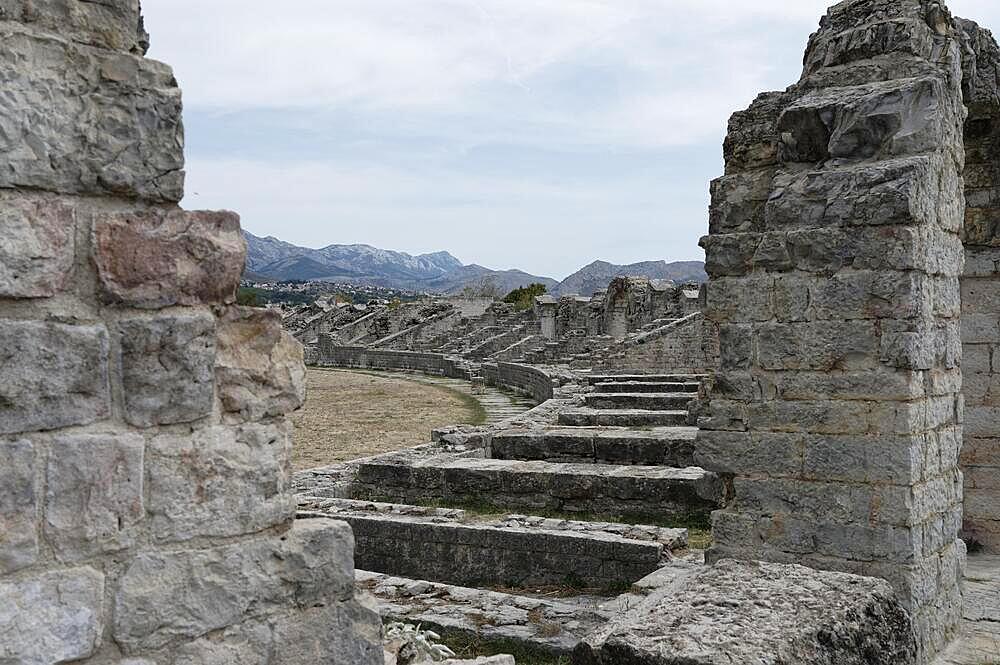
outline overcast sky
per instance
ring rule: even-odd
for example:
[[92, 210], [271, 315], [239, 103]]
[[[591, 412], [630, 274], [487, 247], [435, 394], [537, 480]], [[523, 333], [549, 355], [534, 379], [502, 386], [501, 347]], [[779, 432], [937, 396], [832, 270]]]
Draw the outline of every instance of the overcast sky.
[[[707, 227], [708, 182], [722, 173], [721, 144], [729, 114], [748, 105], [759, 91], [784, 88], [798, 78], [803, 49], [828, 0], [291, 0], [143, 0], [153, 57], [172, 64], [184, 91], [187, 165], [187, 208], [227, 208], [240, 212], [245, 229], [309, 247], [358, 242], [413, 253], [448, 250], [464, 261], [561, 278], [595, 258], [617, 263], [704, 258], [696, 243]], [[1000, 28], [998, 0], [949, 0], [953, 12]]]

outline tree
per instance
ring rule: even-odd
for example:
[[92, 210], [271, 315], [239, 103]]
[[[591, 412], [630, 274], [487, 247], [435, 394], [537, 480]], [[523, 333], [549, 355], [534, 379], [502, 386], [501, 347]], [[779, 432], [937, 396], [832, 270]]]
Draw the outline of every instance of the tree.
[[518, 310], [526, 310], [534, 307], [535, 297], [547, 294], [547, 288], [544, 284], [538, 283], [533, 283], [527, 286], [519, 288], [512, 291], [503, 298], [503, 302], [515, 305]]

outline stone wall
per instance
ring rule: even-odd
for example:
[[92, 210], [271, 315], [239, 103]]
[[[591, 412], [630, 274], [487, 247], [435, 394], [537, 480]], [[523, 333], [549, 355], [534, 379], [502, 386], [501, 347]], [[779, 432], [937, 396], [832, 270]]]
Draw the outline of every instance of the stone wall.
[[236, 214], [184, 211], [176, 205], [183, 193], [181, 95], [169, 67], [143, 58], [146, 36], [140, 28], [138, 0], [0, 0], [0, 368], [0, 662], [32, 665], [59, 662], [109, 663], [260, 662], [278, 653], [282, 663], [316, 663], [331, 654], [352, 663], [381, 663], [380, 620], [367, 603], [355, 599], [351, 531], [345, 524], [326, 520], [296, 524], [289, 482], [290, 427], [283, 416], [303, 403], [302, 347], [283, 334], [276, 314], [233, 306], [245, 251]]
[[378, 350], [355, 346], [337, 346], [329, 335], [321, 335], [319, 344], [316, 351], [315, 365], [321, 367], [334, 367], [360, 369], [385, 370], [414, 371], [432, 375], [464, 379], [470, 379], [469, 370], [458, 360], [439, 354], [410, 351]]
[[531, 396], [534, 401], [540, 404], [552, 398], [554, 389], [553, 380], [544, 370], [527, 365], [504, 362], [499, 362], [494, 364], [485, 364], [481, 367], [481, 371], [488, 384], [513, 390]]
[[1000, 53], [995, 42], [974, 23], [965, 20], [962, 24], [975, 58], [965, 58], [966, 83], [964, 92], [969, 113], [965, 126], [966, 165], [965, 182], [967, 203], [964, 234], [966, 264], [962, 282], [963, 393], [965, 398], [964, 444], [961, 459], [965, 480], [964, 533], [970, 543], [992, 553], [1000, 553], [1000, 339], [996, 325], [1000, 319], [1000, 161], [1000, 99], [998, 95]]
[[725, 145], [726, 174], [713, 183], [709, 235], [704, 240], [709, 275], [706, 316], [720, 326], [720, 369], [708, 390], [708, 406], [699, 419], [696, 457], [705, 468], [730, 475], [735, 498], [714, 516], [712, 560], [729, 557], [796, 563], [887, 578], [913, 617], [924, 661], [954, 635], [961, 613], [965, 546], [957, 538], [962, 516], [962, 475], [957, 467], [962, 438], [960, 307], [959, 279], [963, 269], [963, 146], [962, 59], [967, 47], [963, 32], [940, 3], [924, 0], [849, 0], [833, 7], [810, 40], [801, 81], [784, 92], [766, 93], [732, 119]]
[[605, 371], [623, 371], [643, 373], [681, 373], [704, 374], [715, 370], [718, 363], [718, 329], [714, 322], [706, 320], [702, 313], [695, 313], [661, 328], [622, 342], [607, 349], [603, 357], [594, 357], [595, 368]]

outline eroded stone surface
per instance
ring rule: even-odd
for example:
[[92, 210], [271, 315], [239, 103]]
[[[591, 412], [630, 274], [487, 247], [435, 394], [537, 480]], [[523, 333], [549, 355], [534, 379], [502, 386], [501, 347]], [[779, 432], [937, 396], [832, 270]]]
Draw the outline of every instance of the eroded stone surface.
[[125, 401], [125, 417], [131, 424], [141, 427], [167, 424], [191, 422], [208, 416], [212, 411], [214, 396], [215, 329], [214, 316], [203, 314], [190, 316], [167, 316], [156, 318], [137, 318], [125, 320], [118, 324], [123, 389]]
[[107, 417], [110, 411], [108, 383], [108, 337], [104, 326], [77, 326], [43, 322], [0, 320], [0, 365], [3, 369], [3, 380], [0, 384], [0, 434], [52, 429], [72, 425], [87, 424]]
[[42, 574], [16, 582], [0, 583], [0, 662], [22, 665], [48, 665], [77, 660], [92, 655], [99, 644], [103, 628], [102, 615], [104, 576], [91, 568], [77, 568]]
[[198, 536], [229, 536], [258, 531], [293, 518], [296, 503], [288, 492], [291, 443], [289, 425], [261, 425], [238, 427], [211, 427], [180, 435], [161, 434], [150, 441], [149, 467], [150, 471], [149, 506], [155, 538], [161, 541], [182, 541]]
[[100, 2], [82, 2], [74, 0], [0, 0], [0, 19], [21, 22], [77, 41], [120, 51], [144, 53], [148, 44], [144, 43], [149, 37], [141, 30], [139, 0], [104, 0]]
[[33, 564], [38, 555], [37, 515], [37, 493], [35, 485], [36, 455], [34, 447], [30, 441], [20, 440], [9, 442], [0, 442], [0, 458], [4, 461], [0, 468], [0, 541], [0, 574], [6, 574]]
[[291, 412], [301, 407], [305, 398], [305, 374], [301, 344], [282, 329], [280, 316], [277, 312], [260, 308], [236, 307], [227, 310], [219, 323], [217, 344], [218, 354], [216, 373], [219, 395], [225, 410], [242, 414], [245, 419], [256, 420], [262, 417]]
[[211, 549], [170, 552], [150, 552], [139, 555], [125, 573], [116, 597], [114, 637], [130, 653], [142, 649], [156, 649], [176, 638], [193, 639], [284, 607], [301, 609], [352, 600], [354, 591], [353, 568], [353, 537], [347, 524], [328, 520], [311, 520], [296, 523], [284, 537], [259, 539]]
[[0, 152], [6, 157], [0, 170], [0, 187], [22, 187], [63, 193], [112, 194], [158, 201], [179, 201], [183, 195], [183, 135], [181, 123], [181, 95], [169, 66], [132, 55], [89, 47], [34, 33], [17, 23], [0, 23], [0, 86], [6, 91], [0, 102]]
[[189, 212], [177, 209], [153, 209], [98, 216], [93, 229], [95, 260], [104, 297], [107, 301], [145, 308], [156, 308], [179, 304], [186, 305], [229, 303], [234, 301], [245, 257], [245, 243], [241, 235], [238, 215], [228, 212]]
[[52, 296], [64, 289], [73, 271], [75, 239], [75, 212], [66, 202], [36, 197], [0, 198], [0, 297], [35, 298]]
[[586, 639], [574, 653], [574, 663], [582, 665], [719, 665], [723, 663], [816, 663], [844, 665], [903, 665], [916, 662], [917, 649], [909, 616], [896, 601], [891, 587], [885, 581], [839, 573], [819, 572], [805, 567], [724, 560], [712, 568], [690, 574], [654, 593], [636, 607]]
[[138, 524], [144, 519], [143, 474], [144, 439], [137, 435], [60, 436], [53, 440], [46, 473], [45, 530], [46, 539], [55, 549], [60, 560], [69, 562], [78, 561], [100, 553], [123, 550], [134, 544]]

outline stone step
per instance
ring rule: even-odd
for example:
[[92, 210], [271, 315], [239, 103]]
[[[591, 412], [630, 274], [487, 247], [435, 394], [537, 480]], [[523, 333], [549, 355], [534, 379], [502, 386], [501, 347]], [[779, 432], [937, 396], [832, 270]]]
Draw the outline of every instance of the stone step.
[[598, 374], [585, 375], [585, 380], [590, 384], [615, 382], [619, 383], [626, 382], [700, 382], [706, 375], [688, 374], [622, 374], [618, 375]]
[[595, 390], [600, 393], [698, 393], [700, 382], [664, 382], [642, 381], [629, 381], [627, 382], [605, 382], [592, 384]]
[[616, 393], [592, 393], [584, 396], [586, 406], [595, 409], [626, 409], [659, 410], [669, 411], [686, 409], [695, 396], [691, 393], [631, 393], [620, 392]]
[[646, 430], [604, 427], [549, 427], [544, 429], [518, 430], [505, 430], [493, 435], [487, 455], [496, 459], [523, 460], [537, 460], [553, 462], [577, 462], [601, 464], [640, 465], [682, 467], [694, 466], [694, 443], [698, 428], [686, 427], [669, 427]]
[[492, 519], [475, 519], [462, 512], [403, 505], [306, 497], [299, 497], [299, 518], [327, 517], [349, 523], [355, 536], [355, 565], [360, 569], [465, 586], [508, 587], [577, 585], [597, 591], [625, 588], [669, 562], [669, 551], [686, 546], [687, 530], [602, 523], [592, 523], [513, 515]]
[[568, 657], [587, 635], [610, 621], [613, 613], [597, 611], [591, 604], [570, 598], [551, 599], [443, 584], [358, 570], [355, 578], [360, 589], [370, 592], [375, 597], [383, 622], [404, 622], [432, 630], [446, 637], [461, 637], [477, 643], [487, 642], [523, 644], [557, 658]]
[[560, 412], [558, 416], [558, 424], [565, 426], [605, 426], [630, 427], [686, 426], [688, 415], [687, 410], [670, 410], [614, 409], [598, 409], [583, 407]]
[[514, 510], [593, 514], [614, 517], [630, 522], [701, 519], [722, 503], [724, 487], [717, 475], [696, 467], [678, 468], [655, 466], [635, 466], [555, 463], [463, 457], [457, 454], [442, 454], [410, 461], [373, 461], [360, 464], [349, 494], [353, 498], [414, 504], [437, 502], [455, 506], [488, 507], [502, 513]]

